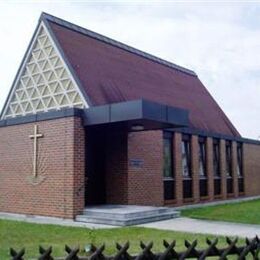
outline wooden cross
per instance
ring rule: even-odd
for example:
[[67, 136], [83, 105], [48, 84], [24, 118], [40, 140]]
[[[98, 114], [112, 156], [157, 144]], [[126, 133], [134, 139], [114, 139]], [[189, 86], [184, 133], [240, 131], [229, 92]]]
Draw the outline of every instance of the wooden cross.
[[34, 139], [33, 142], [34, 140], [34, 146], [33, 144], [34, 149], [33, 156], [33, 176], [36, 177], [37, 177], [37, 163], [38, 147], [38, 138], [42, 138], [43, 136], [43, 134], [38, 133], [38, 125], [35, 125], [34, 128], [34, 133], [33, 135], [29, 135], [29, 138]]

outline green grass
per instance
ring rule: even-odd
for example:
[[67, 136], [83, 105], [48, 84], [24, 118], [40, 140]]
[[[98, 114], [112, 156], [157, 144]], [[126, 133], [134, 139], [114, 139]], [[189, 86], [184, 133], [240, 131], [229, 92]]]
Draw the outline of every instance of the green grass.
[[[24, 247], [26, 248], [26, 259], [38, 256], [38, 246], [41, 245], [46, 248], [51, 245], [53, 246], [54, 256], [64, 256], [64, 245], [67, 244], [72, 247], [79, 245], [82, 250], [86, 244], [93, 243], [100, 246], [104, 242], [106, 245], [106, 253], [111, 254], [115, 253], [115, 242], [124, 243], [129, 240], [131, 247], [130, 253], [136, 253], [140, 252], [139, 243], [141, 240], [146, 243], [153, 241], [154, 243], [154, 251], [162, 250], [163, 246], [162, 242], [164, 238], [169, 242], [175, 239], [177, 242], [177, 250], [184, 249], [184, 239], [191, 241], [198, 238], [199, 248], [206, 246], [205, 240], [207, 236], [213, 240], [214, 236], [199, 235], [169, 231], [164, 231], [138, 227], [133, 227], [109, 229], [100, 229], [92, 230], [84, 228], [71, 227], [67, 227], [52, 225], [35, 224], [5, 220], [0, 220], [0, 260], [9, 259], [9, 248], [12, 247], [18, 250]], [[226, 246], [224, 237], [219, 237], [219, 245]]]
[[232, 203], [221, 205], [211, 206], [192, 209], [187, 209], [182, 211], [182, 216], [187, 216], [187, 217], [203, 219], [222, 221], [235, 222], [239, 223], [256, 224], [260, 224], [260, 199], [255, 200], [236, 203]]

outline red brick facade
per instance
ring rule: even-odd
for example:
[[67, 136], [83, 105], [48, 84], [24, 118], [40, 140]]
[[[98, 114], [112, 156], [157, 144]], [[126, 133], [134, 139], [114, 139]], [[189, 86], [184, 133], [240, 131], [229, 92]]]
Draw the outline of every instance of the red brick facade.
[[[59, 119], [9, 126], [0, 128], [0, 137], [1, 141], [0, 154], [0, 211], [5, 212], [72, 218], [81, 213], [85, 205], [85, 173], [89, 163], [85, 158], [85, 145], [88, 139], [80, 117], [68, 117]], [[260, 146], [247, 143], [243, 143], [243, 156], [244, 192], [239, 194], [237, 168], [237, 143], [232, 140], [232, 165], [233, 193], [227, 195], [226, 164], [226, 140], [220, 140], [220, 161], [221, 195], [214, 197], [213, 152], [213, 141], [211, 137], [205, 139], [206, 150], [207, 196], [201, 197], [200, 192], [199, 160], [198, 151], [199, 147], [198, 142], [199, 138], [195, 135], [191, 136], [192, 198], [188, 199], [183, 199], [182, 156], [181, 144], [182, 140], [182, 133], [173, 133], [172, 138], [173, 149], [174, 199], [168, 201], [164, 201], [163, 156], [163, 133], [160, 129], [156, 131], [132, 132], [114, 132], [108, 133], [104, 144], [105, 154], [105, 175], [106, 203], [113, 204], [129, 204], [161, 206], [166, 205], [182, 205], [188, 203], [197, 203], [201, 201], [211, 201], [231, 197], [260, 195]], [[39, 175], [36, 180], [32, 176], [33, 141], [29, 137], [36, 123], [40, 132], [45, 136], [39, 139], [38, 167]]]
[[[70, 117], [66, 118], [5, 127], [0, 128], [0, 138], [1, 142], [0, 151], [0, 211], [4, 212], [19, 213], [31, 215], [39, 215], [52, 216], [66, 218], [72, 218], [81, 212], [84, 206], [84, 172], [85, 166], [84, 143], [84, 129], [79, 118]], [[38, 175], [37, 179], [32, 178], [33, 148], [33, 142], [29, 137], [33, 130], [35, 124], [37, 124], [39, 131], [45, 136], [39, 139], [38, 168]]]
[[[213, 150], [213, 139], [210, 137], [206, 138], [206, 162], [207, 184], [208, 195], [204, 197], [200, 197], [199, 177], [198, 136], [194, 135], [191, 138], [191, 146], [192, 186], [193, 195], [191, 199], [184, 199], [183, 196], [181, 150], [181, 142], [182, 138], [180, 133], [174, 133], [172, 138], [173, 146], [173, 168], [175, 179], [175, 200], [163, 201], [163, 141], [162, 131], [148, 131], [146, 132], [134, 132], [128, 134], [128, 148], [123, 153], [124, 155], [117, 165], [112, 162], [114, 175], [117, 175], [117, 182], [112, 177], [111, 182], [115, 181], [109, 188], [113, 187], [114, 199], [109, 196], [109, 203], [135, 204], [142, 205], [180, 205], [193, 203], [197, 203], [203, 201], [212, 201], [222, 199], [227, 199], [226, 158], [225, 150], [226, 144], [225, 140], [220, 140], [220, 164], [221, 186], [221, 195], [214, 196]], [[260, 190], [259, 186], [260, 180], [260, 145], [244, 144], [243, 147], [244, 154], [243, 157], [245, 191], [239, 195], [238, 188], [237, 161], [237, 146], [235, 141], [232, 142], [232, 167], [233, 193], [227, 195], [230, 199], [242, 196], [260, 195]], [[137, 159], [141, 161], [142, 166], [131, 166], [131, 159]], [[122, 149], [118, 151], [118, 141], [112, 148], [119, 154]], [[119, 182], [121, 185], [114, 185]]]
[[[149, 131], [145, 132], [133, 132], [128, 134], [128, 204], [149, 205], [162, 206], [164, 202], [163, 197], [163, 144], [162, 131]], [[132, 160], [140, 160], [140, 165], [136, 166], [132, 166]]]
[[244, 144], [243, 149], [244, 165], [243, 165], [245, 177], [245, 193], [247, 196], [260, 195], [260, 145]]
[[[162, 131], [148, 131], [146, 132], [134, 132], [126, 134], [127, 133], [114, 133], [110, 134], [106, 144], [106, 149], [107, 153], [106, 160], [106, 187], [107, 203], [118, 204], [129, 204], [148, 205], [161, 206], [164, 204], [163, 197], [163, 178], [162, 174], [163, 168], [163, 154]], [[133, 164], [138, 160], [138, 165]]]

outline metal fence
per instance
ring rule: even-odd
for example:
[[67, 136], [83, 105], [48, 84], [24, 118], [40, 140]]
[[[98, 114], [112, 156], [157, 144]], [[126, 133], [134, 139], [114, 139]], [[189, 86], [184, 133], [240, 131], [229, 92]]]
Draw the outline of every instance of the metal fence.
[[[257, 236], [251, 240], [246, 238], [244, 244], [239, 246], [237, 238], [233, 239], [226, 237], [226, 247], [218, 247], [218, 239], [211, 240], [206, 238], [207, 247], [204, 249], [197, 249], [198, 245], [197, 239], [191, 243], [186, 240], [184, 242], [186, 249], [179, 252], [175, 249], [176, 245], [176, 241], [169, 243], [165, 240], [163, 241], [164, 251], [156, 253], [152, 251], [153, 246], [152, 242], [146, 245], [142, 241], [140, 244], [140, 253], [138, 254], [132, 255], [128, 252], [130, 248], [130, 243], [128, 242], [123, 245], [116, 243], [117, 252], [112, 256], [105, 255], [105, 245], [98, 247], [91, 245], [88, 256], [83, 256], [79, 248], [75, 248], [71, 249], [69, 246], [65, 246], [66, 256], [62, 257], [52, 257], [52, 247], [45, 249], [40, 246], [39, 249], [39, 256], [34, 259], [45, 260], [108, 260], [112, 259], [117, 260], [130, 260], [134, 259], [139, 260], [158, 259], [162, 260], [179, 259], [187, 259], [191, 258], [196, 259], [206, 259], [209, 257], [217, 257], [214, 259], [228, 260], [230, 255], [234, 259], [244, 260], [245, 259], [260, 259], [260, 240]], [[17, 251], [12, 248], [10, 250], [11, 260], [25, 260], [25, 249]]]

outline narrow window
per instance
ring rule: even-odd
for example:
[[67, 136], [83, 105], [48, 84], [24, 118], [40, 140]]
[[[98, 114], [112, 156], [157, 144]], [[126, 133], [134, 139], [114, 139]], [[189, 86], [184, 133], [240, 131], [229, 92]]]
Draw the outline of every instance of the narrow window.
[[227, 193], [229, 194], [233, 193], [233, 187], [232, 170], [232, 148], [231, 143], [230, 141], [226, 141], [226, 168], [227, 184]]
[[168, 137], [164, 137], [163, 141], [164, 141], [164, 174], [164, 178], [171, 178], [173, 177], [172, 162], [172, 139]]
[[243, 177], [242, 164], [242, 145], [243, 144], [239, 143], [237, 145], [237, 171], [238, 177]]
[[182, 142], [182, 169], [183, 177], [186, 178], [191, 178], [191, 153], [190, 140], [190, 136], [186, 135], [183, 135]]
[[183, 185], [183, 198], [187, 199], [192, 197], [193, 192], [192, 191], [192, 185], [191, 166], [191, 147], [190, 136], [188, 135], [183, 135], [182, 138], [182, 161], [182, 165]]
[[238, 185], [239, 193], [243, 193], [244, 191], [244, 186], [243, 169], [243, 148], [242, 143], [237, 143], [237, 169], [238, 181]]
[[226, 143], [226, 173], [227, 177], [232, 177], [232, 158], [231, 143], [232, 142], [228, 141]]
[[200, 193], [200, 197], [204, 197], [208, 195], [207, 181], [206, 164], [206, 138], [201, 137], [200, 136], [198, 140], [199, 150], [199, 175], [200, 179], [199, 184]]
[[213, 139], [213, 161], [214, 179], [214, 195], [216, 196], [221, 195], [221, 182], [220, 165], [220, 143], [219, 139]]
[[173, 137], [172, 133], [168, 132], [164, 132], [163, 143], [163, 150], [164, 166], [163, 170], [164, 184], [164, 200], [173, 200], [175, 197], [175, 183], [173, 171], [173, 147], [172, 143], [173, 141]]
[[214, 173], [214, 177], [220, 177], [220, 144], [218, 139], [214, 139], [213, 142], [213, 161]]
[[201, 137], [199, 139], [199, 173], [201, 178], [205, 178], [206, 176], [206, 151], [205, 138]]

